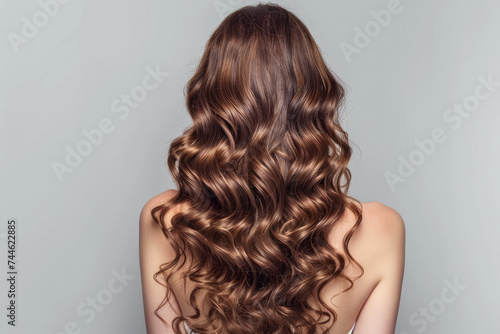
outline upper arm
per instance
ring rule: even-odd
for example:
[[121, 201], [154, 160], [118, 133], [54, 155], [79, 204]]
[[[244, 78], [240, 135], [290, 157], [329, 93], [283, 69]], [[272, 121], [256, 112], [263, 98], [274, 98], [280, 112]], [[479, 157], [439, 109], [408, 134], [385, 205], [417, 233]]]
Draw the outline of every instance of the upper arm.
[[[153, 279], [153, 275], [159, 270], [159, 266], [164, 263], [173, 259], [175, 253], [170, 243], [165, 237], [160, 228], [154, 221], [151, 215], [151, 209], [156, 206], [166, 202], [169, 198], [175, 194], [175, 190], [167, 190], [167, 191], [155, 197], [146, 203], [141, 211], [139, 223], [139, 253], [143, 303], [147, 333], [151, 334], [168, 333], [173, 332], [170, 325], [174, 317], [182, 315], [178, 302], [173, 293], [170, 294], [169, 300], [158, 312], [161, 317], [167, 322], [168, 327], [155, 315], [154, 311], [160, 304], [166, 295], [166, 288]], [[160, 280], [163, 276], [160, 275], [156, 278]]]
[[376, 203], [372, 211], [369, 230], [377, 240], [375, 252], [378, 258], [377, 263], [376, 270], [381, 272], [381, 278], [379, 282], [375, 287], [362, 308], [357, 318], [355, 327], [354, 334], [394, 334], [399, 307], [404, 270], [405, 258], [405, 230], [404, 221], [397, 211], [380, 203]]

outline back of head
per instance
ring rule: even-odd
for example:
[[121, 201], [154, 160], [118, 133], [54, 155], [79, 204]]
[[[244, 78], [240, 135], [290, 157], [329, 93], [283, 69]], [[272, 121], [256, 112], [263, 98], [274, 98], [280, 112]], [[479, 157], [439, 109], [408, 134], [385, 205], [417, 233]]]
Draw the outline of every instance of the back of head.
[[[335, 311], [320, 301], [330, 311], [312, 310], [306, 301], [312, 294], [318, 298], [321, 287], [337, 276], [353, 282], [342, 273], [346, 260], [328, 242], [328, 236], [334, 224], [348, 207], [359, 217], [344, 243], [344, 251], [350, 257], [347, 247], [351, 236], [361, 220], [361, 214], [348, 195], [350, 173], [347, 165], [352, 154], [347, 135], [340, 125], [339, 112], [344, 96], [344, 90], [324, 61], [319, 49], [307, 28], [293, 13], [274, 3], [243, 7], [227, 16], [210, 37], [195, 73], [187, 85], [186, 107], [194, 123], [172, 142], [168, 156], [168, 164], [179, 191], [169, 202], [154, 209], [153, 215], [176, 250], [176, 258], [156, 274], [171, 271], [188, 255], [190, 260], [189, 278], [206, 292], [205, 301], [210, 308], [205, 315], [187, 320], [191, 329], [199, 333], [310, 333], [321, 315], [335, 318]], [[174, 204], [189, 203], [187, 207], [172, 218], [170, 229], [165, 228], [164, 215]], [[174, 322], [179, 334], [180, 321], [189, 318], [179, 317]]]

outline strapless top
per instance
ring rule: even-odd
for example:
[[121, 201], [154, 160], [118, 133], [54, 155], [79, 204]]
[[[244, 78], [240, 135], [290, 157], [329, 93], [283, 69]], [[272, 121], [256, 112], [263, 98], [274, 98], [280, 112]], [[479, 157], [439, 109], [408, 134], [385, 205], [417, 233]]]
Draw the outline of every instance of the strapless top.
[[[184, 324], [187, 334], [197, 334], [197, 333], [193, 331], [188, 327], [186, 322], [184, 320]], [[352, 334], [353, 331], [355, 326], [355, 323], [354, 323], [352, 328], [351, 329], [348, 333], [348, 334]]]

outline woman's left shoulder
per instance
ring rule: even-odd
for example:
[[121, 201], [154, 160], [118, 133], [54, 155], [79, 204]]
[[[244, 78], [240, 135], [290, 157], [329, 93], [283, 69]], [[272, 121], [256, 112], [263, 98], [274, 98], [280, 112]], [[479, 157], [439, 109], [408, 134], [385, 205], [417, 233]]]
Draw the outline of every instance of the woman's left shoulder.
[[159, 194], [148, 200], [144, 206], [145, 207], [152, 208], [160, 205], [165, 204], [172, 198], [177, 195], [179, 191], [175, 189], [169, 189]]
[[149, 200], [147, 202], [144, 206], [154, 207], [166, 203], [178, 193], [178, 190], [174, 189], [169, 189], [155, 196]]

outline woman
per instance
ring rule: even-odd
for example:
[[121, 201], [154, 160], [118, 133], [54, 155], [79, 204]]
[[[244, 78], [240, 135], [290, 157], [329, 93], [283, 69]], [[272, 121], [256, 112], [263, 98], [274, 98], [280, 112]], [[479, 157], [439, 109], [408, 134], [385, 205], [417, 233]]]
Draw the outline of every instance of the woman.
[[361, 203], [348, 195], [351, 175], [347, 165], [352, 154], [347, 133], [341, 128], [339, 114], [345, 91], [325, 63], [310, 32], [294, 14], [275, 4], [259, 4], [241, 8], [227, 17], [210, 37], [196, 72], [187, 85], [186, 105], [194, 123], [171, 143], [167, 163], [179, 190], [168, 190], [147, 202], [140, 215], [140, 263], [146, 325], [148, 334], [173, 333], [298, 333], [385, 334], [394, 333], [400, 298], [404, 267], [405, 228], [401, 217], [394, 209], [377, 202]]

